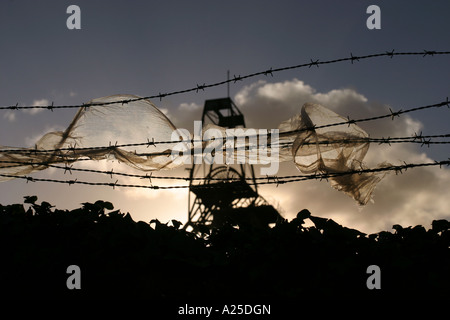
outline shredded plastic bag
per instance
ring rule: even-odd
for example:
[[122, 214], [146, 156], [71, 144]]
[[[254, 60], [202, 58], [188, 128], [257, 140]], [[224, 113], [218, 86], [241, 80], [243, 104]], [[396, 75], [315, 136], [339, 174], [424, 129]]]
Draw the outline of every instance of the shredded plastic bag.
[[[64, 132], [51, 132], [44, 135], [36, 144], [34, 149], [4, 147], [0, 146], [0, 182], [47, 168], [49, 164], [60, 163], [72, 163], [83, 158], [98, 160], [111, 160], [115, 159], [141, 171], [152, 171], [175, 168], [183, 164], [172, 151], [180, 144], [171, 137], [178, 130], [167, 117], [147, 99], [123, 103], [119, 101], [139, 98], [131, 95], [115, 95], [92, 100], [89, 107], [83, 107], [79, 109], [73, 120]], [[347, 126], [325, 126], [348, 120], [318, 104], [306, 103], [299, 114], [279, 125], [279, 138], [276, 143], [279, 147], [279, 154], [275, 161], [293, 161], [303, 174], [338, 174], [354, 170], [365, 169], [363, 161], [369, 147], [369, 142], [363, 140], [369, 136], [366, 132], [353, 123]], [[375, 187], [386, 173], [371, 173], [339, 175], [328, 179], [333, 187], [346, 193], [362, 205], [368, 202]], [[240, 143], [235, 144], [229, 153], [226, 143], [222, 145], [227, 157], [236, 161], [255, 160], [265, 163], [275, 160], [269, 155], [274, 146], [270, 143], [264, 147], [266, 152], [258, 153], [256, 159], [251, 151], [255, 148], [263, 148], [258, 144], [253, 143], [251, 139], [237, 139]], [[185, 142], [184, 154], [194, 155], [197, 149], [193, 142]], [[227, 136], [226, 128], [208, 126], [203, 129], [203, 133], [212, 128]], [[212, 141], [202, 141], [200, 151], [211, 150]], [[109, 103], [106, 105], [94, 105], [97, 103]]]
[[[367, 169], [363, 162], [365, 156], [369, 148], [369, 142], [364, 140], [370, 136], [363, 130], [355, 124], [340, 126], [325, 127], [329, 124], [346, 122], [347, 119], [318, 104], [306, 103], [302, 108], [301, 113], [284, 122], [279, 126], [280, 132], [296, 132], [292, 146], [293, 160], [301, 172], [307, 174], [323, 173], [336, 174], [336, 176], [328, 178], [333, 187], [349, 195], [362, 205], [367, 204], [378, 182], [385, 176], [385, 172], [338, 175], [350, 171]], [[382, 163], [378, 167], [388, 166], [390, 164]]]

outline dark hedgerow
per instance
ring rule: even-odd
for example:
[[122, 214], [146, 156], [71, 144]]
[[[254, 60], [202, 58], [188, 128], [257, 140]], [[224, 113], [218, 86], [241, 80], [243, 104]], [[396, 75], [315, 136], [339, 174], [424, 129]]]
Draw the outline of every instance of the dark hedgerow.
[[[422, 226], [408, 227], [393, 225], [394, 231], [367, 235], [357, 230], [346, 228], [329, 219], [312, 216], [308, 210], [302, 210], [293, 221], [280, 221], [272, 228], [242, 226], [238, 229], [226, 223], [222, 227], [206, 231], [201, 236], [181, 230], [181, 224], [174, 220], [166, 224], [153, 220], [149, 223], [133, 221], [130, 215], [116, 211], [110, 202], [83, 203], [81, 208], [69, 211], [57, 209], [47, 202], [37, 203], [37, 196], [25, 197], [26, 206], [19, 204], [0, 206], [0, 283], [1, 297], [18, 298], [85, 298], [94, 299], [117, 298], [176, 299], [235, 299], [242, 298], [266, 300], [275, 299], [289, 300], [354, 298], [359, 299], [450, 298], [450, 222], [443, 220], [433, 220], [431, 229], [427, 230]], [[68, 290], [66, 283], [68, 276], [67, 267], [71, 265], [78, 265], [81, 271], [81, 290]], [[379, 265], [381, 289], [369, 290], [366, 283], [369, 276], [366, 269], [371, 265]], [[304, 227], [305, 219], [312, 220], [313, 227]]]

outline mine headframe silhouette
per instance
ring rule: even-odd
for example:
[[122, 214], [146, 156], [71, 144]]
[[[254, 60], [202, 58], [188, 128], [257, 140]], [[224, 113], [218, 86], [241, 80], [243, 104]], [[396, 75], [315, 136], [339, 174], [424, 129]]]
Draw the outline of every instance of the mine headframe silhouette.
[[[263, 198], [258, 192], [253, 166], [247, 163], [230, 165], [206, 164], [194, 164], [190, 169], [190, 180], [188, 202], [188, 221], [185, 225], [185, 229], [190, 227], [195, 231], [209, 227], [219, 227], [225, 223], [239, 226], [250, 225], [255, 227], [267, 225], [276, 222], [280, 217], [278, 211]], [[245, 128], [244, 117], [231, 98], [223, 98], [205, 101], [202, 117], [203, 126], [208, 123], [227, 128]]]

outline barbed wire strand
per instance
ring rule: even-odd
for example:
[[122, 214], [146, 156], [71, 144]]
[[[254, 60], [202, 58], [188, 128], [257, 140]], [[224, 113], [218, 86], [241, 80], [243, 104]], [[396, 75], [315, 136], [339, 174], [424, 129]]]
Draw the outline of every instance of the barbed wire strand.
[[[409, 137], [366, 138], [344, 139], [312, 141], [306, 141], [301, 144], [301, 146], [315, 145], [336, 146], [340, 147], [344, 145], [351, 144], [377, 143], [378, 145], [387, 144], [390, 146], [393, 144], [406, 143], [414, 143], [423, 146], [450, 144], [450, 141], [434, 141], [431, 139], [450, 137], [450, 134], [424, 136], [415, 134], [415, 136]], [[218, 147], [215, 148], [214, 153], [227, 152], [231, 150], [239, 152], [242, 151], [254, 152], [254, 150], [273, 148], [286, 149], [292, 146], [293, 142], [286, 142], [276, 143], [270, 142], [266, 144], [253, 144], [246, 146], [239, 147], [234, 146], [231, 148], [226, 145], [222, 145], [221, 151], [218, 151]], [[53, 161], [46, 162], [20, 161], [4, 161], [0, 160], [0, 163], [14, 163], [19, 164], [16, 166], [30, 165], [50, 165], [54, 163], [59, 163], [63, 162], [70, 163], [79, 161], [79, 159], [70, 157], [70, 155], [56, 155], [52, 154]], [[168, 156], [173, 155], [173, 151], [169, 150], [164, 152], [152, 153], [139, 153], [135, 152], [134, 155], [141, 156]], [[45, 150], [45, 151], [37, 149], [25, 150], [20, 149], [17, 151], [22, 151], [29, 154], [35, 154], [39, 152], [43, 152], [47, 153], [54, 152], [54, 150]], [[12, 150], [6, 148], [5, 153], [11, 152]], [[112, 150], [109, 146], [105, 148]], [[8, 168], [16, 167], [14, 166], [8, 166]], [[120, 146], [115, 146], [113, 147], [117, 148]], [[89, 159], [81, 159], [84, 160], [91, 160]], [[61, 149], [57, 149], [56, 150], [61, 151]]]
[[[117, 148], [140, 146], [146, 146], [147, 148], [159, 144], [173, 144], [181, 142], [197, 143], [210, 142], [216, 139], [190, 139], [182, 141], [156, 141], [153, 139], [147, 138], [146, 142], [123, 144], [109, 142], [109, 146], [86, 147], [78, 148], [75, 146], [71, 146], [66, 148], [52, 149], [39, 149], [36, 147], [33, 149], [27, 148], [16, 149], [12, 148], [4, 149], [0, 149], [0, 153], [26, 153], [30, 154], [43, 153], [61, 153], [65, 151], [70, 151], [74, 153], [78, 151], [97, 150], [113, 150]], [[393, 120], [403, 114], [434, 108], [440, 108], [444, 106], [450, 107], [450, 102], [448, 96], [445, 101], [433, 104], [402, 110], [402, 109], [394, 113], [391, 108], [389, 113], [383, 115], [358, 119], [351, 119], [347, 117], [348, 121], [345, 121], [317, 126], [308, 127], [296, 130], [281, 132], [279, 136], [284, 136], [304, 132], [310, 130], [314, 130], [336, 126], [345, 125], [349, 126], [356, 123], [365, 122], [389, 118]], [[168, 155], [164, 152], [162, 153], [156, 153], [144, 154], [147, 155]], [[255, 135], [247, 135], [246, 138], [258, 137], [259, 133]], [[424, 138], [420, 135], [416, 135], [415, 138], [418, 139]], [[228, 137], [224, 137], [224, 142]], [[270, 135], [269, 131], [266, 135]]]
[[[450, 141], [432, 141], [433, 138], [439, 138], [450, 137], [450, 134], [423, 136], [425, 135], [415, 133], [413, 137], [399, 137], [377, 138], [358, 139], [336, 140], [327, 140], [316, 142], [305, 142], [304, 145], [324, 145], [337, 144], [341, 145], [359, 143], [370, 143], [387, 144], [389, 145], [397, 143], [414, 143], [421, 144], [421, 147], [428, 146], [428, 147], [432, 144], [450, 144]], [[9, 166], [2, 166], [2, 168], [12, 168], [24, 166], [44, 166], [64, 170], [64, 173], [74, 171], [94, 173], [109, 175], [112, 179], [112, 175], [144, 179], [149, 178], [148, 173], [144, 175], [140, 174], [132, 174], [120, 172], [114, 172], [113, 169], [107, 171], [103, 170], [88, 169], [82, 168], [74, 168], [73, 165], [68, 165], [76, 160], [68, 161], [64, 166], [56, 165], [54, 163], [60, 163], [61, 160], [56, 159], [52, 161], [35, 162], [31, 161], [25, 162], [21, 161], [5, 160], [0, 160], [0, 163], [13, 164]], [[180, 180], [188, 181], [192, 179], [186, 177], [168, 176], [153, 176], [152, 178], [157, 179]], [[196, 177], [191, 180], [208, 180], [211, 178], [201, 177]], [[251, 151], [250, 149], [259, 147], [257, 146], [251, 146], [249, 147], [245, 147], [246, 151]], [[224, 178], [225, 179], [210, 179], [213, 180], [228, 180]], [[247, 178], [245, 180], [254, 180], [254, 178]], [[288, 143], [282, 145], [287, 146], [293, 143]], [[275, 144], [269, 144], [272, 149]], [[239, 151], [240, 147], [233, 149]], [[256, 179], [266, 179], [264, 178], [255, 178]], [[89, 159], [80, 159], [83, 160], [91, 160]], [[275, 145], [275, 147], [279, 147], [279, 145]]]
[[[408, 169], [412, 168], [436, 166], [442, 167], [443, 165], [450, 166], [450, 157], [448, 160], [431, 162], [432, 163], [419, 163], [409, 164], [405, 163], [402, 165], [381, 167], [379, 168], [352, 170], [344, 172], [332, 173], [318, 173], [310, 175], [301, 175], [278, 177], [266, 177], [265, 181], [254, 182], [246, 183], [250, 185], [276, 184], [277, 185], [294, 182], [310, 180], [326, 180], [330, 178], [348, 175], [379, 172], [390, 171], [394, 171], [401, 174]], [[114, 183], [108, 182], [94, 182], [82, 181], [77, 179], [71, 180], [63, 180], [43, 178], [34, 178], [30, 176], [19, 176], [4, 174], [0, 174], [2, 177], [22, 179], [27, 182], [46, 182], [66, 184], [71, 185], [78, 184], [96, 186], [108, 186], [114, 189], [117, 187], [153, 189], [180, 189], [189, 188], [189, 185], [156, 186], [151, 183], [151, 177], [147, 177], [150, 181], [150, 185], [120, 184], [117, 179]], [[224, 184], [198, 184], [196, 188], [216, 188], [222, 186]], [[238, 181], [232, 181], [231, 183], [236, 182], [240, 182]]]
[[283, 71], [308, 67], [309, 68], [314, 66], [318, 67], [321, 65], [350, 61], [352, 64], [356, 61], [386, 56], [392, 58], [395, 56], [414, 56], [431, 57], [439, 55], [446, 55], [450, 54], [450, 51], [442, 51], [426, 50], [415, 52], [396, 52], [394, 50], [379, 53], [360, 56], [354, 56], [351, 52], [349, 57], [340, 58], [324, 61], [310, 59], [310, 62], [301, 64], [278, 68], [271, 68], [261, 71], [249, 74], [243, 76], [239, 75], [238, 76], [234, 75], [233, 78], [218, 82], [209, 84], [204, 83], [201, 85], [198, 84], [194, 87], [187, 89], [165, 93], [159, 93], [155, 95], [117, 101], [97, 103], [84, 103], [80, 105], [53, 105], [55, 104], [40, 106], [20, 106], [17, 104], [9, 106], [1, 106], [0, 110], [40, 109], [46, 109], [52, 111], [56, 109], [73, 108], [78, 108], [82, 107], [87, 108], [91, 106], [103, 106], [120, 103], [122, 104], [126, 104], [137, 101], [157, 98], [161, 100], [165, 97], [187, 93], [203, 91], [208, 88], [216, 87], [230, 83], [235, 83], [242, 80], [262, 75], [267, 76]]

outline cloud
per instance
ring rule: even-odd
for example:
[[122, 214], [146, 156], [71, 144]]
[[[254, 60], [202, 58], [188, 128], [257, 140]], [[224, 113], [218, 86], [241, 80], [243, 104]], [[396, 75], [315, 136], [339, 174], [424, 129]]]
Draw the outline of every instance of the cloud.
[[192, 102], [193, 103], [181, 103], [175, 111], [172, 117], [169, 116], [169, 118], [177, 128], [183, 128], [188, 130], [192, 132], [194, 125], [194, 121], [201, 120], [202, 111], [203, 107], [197, 104]]
[[7, 111], [3, 116], [3, 118], [7, 120], [9, 122], [14, 122], [16, 119], [16, 115], [14, 111]]
[[[374, 192], [374, 203], [361, 208], [349, 197], [333, 188], [325, 181], [315, 181], [297, 182], [280, 185], [261, 185], [257, 190], [274, 205], [282, 207], [284, 218], [292, 219], [300, 210], [307, 208], [315, 215], [334, 219], [339, 223], [369, 233], [390, 229], [394, 224], [411, 225], [424, 224], [427, 228], [433, 219], [449, 219], [450, 198], [444, 196], [450, 193], [450, 170], [443, 168], [432, 167], [412, 169], [398, 175], [392, 172], [385, 177]], [[389, 113], [389, 105], [371, 101], [355, 90], [348, 88], [336, 89], [325, 92], [320, 92], [297, 78], [289, 81], [271, 83], [260, 81], [244, 87], [235, 95], [234, 100], [244, 115], [248, 127], [259, 128], [276, 128], [278, 124], [300, 112], [301, 106], [307, 102], [317, 102], [343, 116], [348, 116], [353, 119], [365, 118]], [[182, 221], [187, 220], [187, 189], [155, 190], [117, 187], [113, 194], [115, 205], [125, 210], [128, 205], [133, 218], [146, 221], [155, 217], [164, 220], [175, 218]], [[384, 145], [371, 145], [366, 159], [371, 167], [386, 160], [394, 164], [432, 162], [422, 148], [412, 144], [392, 144], [392, 146]], [[361, 123], [360, 126], [373, 137], [411, 136], [415, 132], [426, 131], [422, 123], [407, 114], [393, 120], [385, 119]], [[193, 121], [201, 119], [202, 105], [186, 102], [165, 112], [177, 127], [192, 131]], [[112, 169], [116, 172], [142, 173], [124, 165], [105, 161], [95, 162], [88, 161], [79, 164], [79, 167], [108, 171]], [[150, 183], [138, 178], [98, 175], [86, 174], [85, 180], [97, 179], [102, 182], [111, 180], [126, 184], [139, 184]], [[280, 165], [279, 176], [300, 174], [292, 162], [285, 162]], [[187, 176], [186, 166], [173, 170], [154, 172], [152, 176]], [[31, 146], [48, 131], [64, 130], [62, 127], [48, 127], [45, 131], [26, 138], [27, 145]], [[185, 181], [177, 181], [152, 179], [152, 184], [160, 186], [185, 184]], [[41, 101], [36, 102], [46, 105], [48, 101]], [[114, 192], [107, 188], [105, 192]]]
[[[119, 195], [114, 199], [114, 204], [124, 210], [128, 207], [131, 215], [136, 220], [149, 221], [152, 219], [158, 219], [162, 222], [166, 222], [172, 219], [175, 219], [184, 223], [187, 221], [188, 188], [161, 189], [159, 190], [144, 188], [139, 188], [117, 187], [114, 191]], [[133, 185], [153, 185], [161, 187], [170, 186], [183, 186], [188, 184], [183, 180], [163, 180], [156, 178], [159, 176], [179, 176], [184, 177], [186, 173], [184, 168], [178, 168], [173, 170], [164, 170], [151, 173], [151, 178], [142, 179], [138, 177], [126, 177], [113, 174], [111, 179], [109, 175], [100, 174], [96, 174], [94, 178], [101, 182], [118, 180], [118, 184]], [[122, 163], [107, 161], [87, 161], [78, 166], [82, 168], [106, 171], [111, 171], [131, 174], [140, 175], [146, 175], [142, 171], [136, 170]], [[93, 181], [92, 175], [87, 175], [85, 180]]]
[[[450, 193], [448, 182], [450, 178], [450, 170], [443, 168], [432, 167], [411, 169], [402, 174], [389, 173], [378, 186], [374, 194], [375, 203], [360, 207], [351, 199], [344, 194], [331, 188], [328, 182], [316, 181], [292, 183], [277, 187], [273, 186], [260, 187], [262, 194], [270, 195], [278, 199], [285, 212], [286, 218], [293, 218], [298, 211], [306, 207], [314, 214], [334, 219], [347, 226], [354, 227], [367, 232], [374, 232], [389, 229], [396, 223], [407, 225], [426, 224], [428, 227], [433, 219], [449, 218], [450, 199], [444, 195]], [[236, 95], [234, 100], [244, 115], [249, 126], [260, 128], [276, 128], [279, 123], [291, 117], [300, 111], [302, 105], [307, 102], [319, 103], [341, 115], [353, 119], [365, 118], [389, 113], [389, 105], [370, 101], [363, 95], [350, 88], [336, 89], [326, 92], [319, 92], [299, 79], [293, 80], [275, 83], [259, 81], [243, 88]], [[417, 145], [407, 144], [380, 145], [372, 144], [366, 157], [370, 167], [387, 160], [393, 164], [431, 162], [433, 161]], [[358, 124], [373, 137], [411, 136], [416, 132], [420, 132], [424, 127], [422, 123], [408, 115], [403, 115], [393, 121], [389, 119], [371, 121]], [[280, 167], [279, 176], [299, 173], [293, 163], [285, 163]]]
[[201, 108], [201, 106], [195, 103], [181, 103], [179, 107], [178, 108], [179, 111], [187, 112], [191, 112], [200, 110]]
[[[38, 99], [33, 101], [31, 105], [32, 106], [46, 106], [50, 105], [49, 100], [45, 99]], [[23, 112], [31, 115], [35, 115], [45, 110], [46, 109], [40, 108], [35, 108], [31, 109], [24, 109]]]

